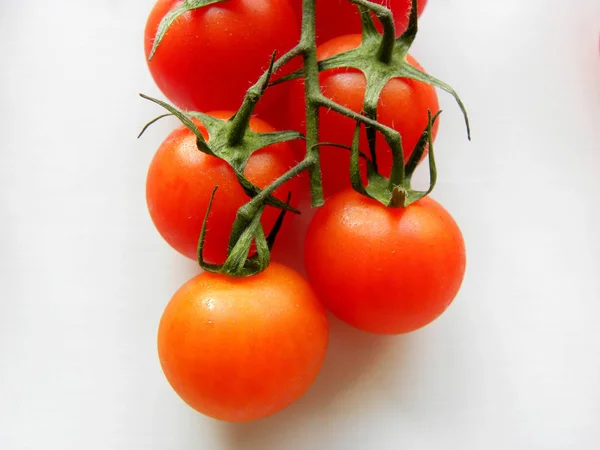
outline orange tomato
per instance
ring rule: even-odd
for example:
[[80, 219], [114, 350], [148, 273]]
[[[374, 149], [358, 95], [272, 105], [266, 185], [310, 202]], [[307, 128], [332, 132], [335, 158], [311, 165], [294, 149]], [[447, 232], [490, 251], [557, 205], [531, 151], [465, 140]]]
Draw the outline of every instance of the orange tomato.
[[307, 233], [305, 248], [305, 266], [311, 284], [327, 308], [340, 319], [362, 330], [383, 334], [396, 334], [409, 332], [429, 324], [447, 308], [457, 294], [463, 279], [466, 261], [464, 243], [461, 232], [453, 219], [443, 207], [429, 197], [424, 198], [405, 208], [389, 208], [350, 189], [331, 197], [316, 213]]
[[323, 363], [328, 341], [328, 325], [325, 312], [309, 285], [298, 273], [283, 265], [272, 263], [264, 272], [248, 278], [236, 278], [204, 272], [192, 279], [176, 292], [163, 314], [158, 333], [158, 351], [162, 367], [170, 384], [183, 400], [199, 412], [217, 419], [234, 422], [251, 421], [274, 414], [296, 401], [314, 381]]

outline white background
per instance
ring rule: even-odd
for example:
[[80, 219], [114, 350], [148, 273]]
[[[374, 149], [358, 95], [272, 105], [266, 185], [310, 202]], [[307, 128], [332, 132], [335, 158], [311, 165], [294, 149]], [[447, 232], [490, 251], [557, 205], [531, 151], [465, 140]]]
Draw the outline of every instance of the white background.
[[467, 143], [459, 112], [449, 96], [440, 94], [444, 114], [436, 146], [440, 178], [434, 197], [443, 203], [461, 225], [468, 247], [468, 271], [461, 293], [445, 315], [428, 328], [405, 337], [385, 338], [361, 334], [332, 319], [331, 348], [320, 378], [302, 400], [273, 418], [242, 426], [219, 423], [195, 413], [179, 400], [162, 376], [155, 350], [155, 334], [162, 310], [173, 292], [198, 270], [163, 243], [150, 222], [144, 200], [145, 171], [156, 147], [176, 122], [162, 122], [139, 141], [134, 138], [142, 125], [161, 111], [136, 96], [138, 92], [160, 95], [149, 77], [142, 52], [143, 27], [152, 0], [0, 1], [0, 8], [0, 450], [50, 449], [65, 450], [136, 450], [331, 449], [590, 450], [600, 448], [600, 120], [600, 0], [431, 0], [421, 22], [421, 33], [412, 52], [430, 72], [449, 82], [461, 93], [472, 118], [473, 142]]

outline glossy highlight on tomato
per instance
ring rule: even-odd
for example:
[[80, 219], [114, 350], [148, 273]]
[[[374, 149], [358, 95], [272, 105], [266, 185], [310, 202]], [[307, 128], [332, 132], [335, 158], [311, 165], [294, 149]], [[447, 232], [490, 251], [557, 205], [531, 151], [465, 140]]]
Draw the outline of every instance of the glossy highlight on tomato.
[[194, 409], [216, 419], [234, 422], [250, 421], [266, 417], [285, 408], [302, 396], [314, 381], [323, 363], [328, 343], [328, 325], [325, 311], [308, 284], [297, 272], [273, 262], [264, 272], [250, 277], [236, 278], [206, 272], [193, 278], [177, 291], [164, 311], [158, 331], [158, 351], [161, 365], [168, 381], [181, 398]]
[[[199, 236], [213, 189], [218, 186], [208, 221], [203, 255], [205, 260], [212, 263], [222, 263], [226, 260], [229, 237], [238, 209], [250, 200], [242, 188], [233, 170], [226, 161], [203, 153], [197, 148], [195, 135], [184, 125], [172, 132], [159, 147], [150, 165], [146, 182], [146, 198], [149, 212], [154, 224], [161, 235], [175, 250], [192, 259], [196, 259]], [[288, 143], [278, 143], [255, 152], [250, 158], [243, 172], [248, 180], [259, 187], [264, 187], [289, 170], [297, 162]], [[288, 192], [292, 193], [292, 206], [297, 205], [302, 184], [299, 178], [294, 178], [276, 190], [274, 196], [283, 201], [287, 200]], [[280, 212], [276, 207], [267, 206], [261, 219], [266, 234], [270, 231]], [[261, 119], [251, 118], [249, 127], [255, 132], [273, 132], [273, 128]], [[214, 117], [226, 119], [232, 116], [232, 112], [222, 111], [210, 113]], [[195, 122], [204, 137], [209, 138], [206, 130], [202, 124]], [[288, 214], [283, 224], [284, 230], [294, 214]]]
[[[148, 66], [157, 85], [170, 100], [184, 110], [203, 111], [222, 109], [236, 110], [240, 105], [248, 88], [257, 81], [267, 67], [273, 51], [280, 55], [295, 46], [300, 36], [294, 11], [287, 0], [229, 0], [215, 3], [187, 12], [175, 20], [164, 36]], [[145, 46], [146, 60], [150, 55], [159, 24], [165, 15], [183, 4], [183, 0], [158, 0], [148, 18], [145, 31]]]
[[455, 297], [462, 283], [466, 262], [464, 242], [458, 226], [446, 210], [431, 198], [426, 197], [404, 208], [389, 208], [348, 188], [332, 197], [316, 212], [307, 234], [305, 246], [305, 266], [309, 280], [321, 300], [332, 313], [345, 322], [364, 331], [381, 334], [398, 334], [414, 331], [430, 323], [445, 311]]

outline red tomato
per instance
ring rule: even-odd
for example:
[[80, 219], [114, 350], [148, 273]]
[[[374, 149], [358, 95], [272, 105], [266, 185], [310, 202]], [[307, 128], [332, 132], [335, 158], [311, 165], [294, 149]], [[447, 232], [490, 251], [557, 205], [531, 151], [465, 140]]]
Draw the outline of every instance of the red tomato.
[[[434, 87], [423, 82], [402, 78], [394, 78], [387, 83], [382, 92], [378, 102], [377, 121], [396, 130], [401, 134], [405, 159], [409, 157], [428, 124], [428, 110], [435, 114], [439, 109], [438, 98]], [[320, 81], [323, 95], [356, 112], [363, 111], [366, 83], [364, 75], [359, 70], [335, 69], [320, 73]], [[349, 170], [350, 152], [343, 149], [324, 146], [321, 150], [324, 192], [326, 197], [350, 186]], [[356, 122], [330, 110], [321, 109], [320, 120], [320, 141], [351, 146]], [[305, 114], [304, 89], [303, 81], [296, 80], [290, 84], [289, 101], [289, 126], [304, 131]], [[361, 35], [348, 35], [331, 40], [318, 48], [318, 58], [322, 60], [357, 47], [361, 41]], [[389, 176], [392, 164], [391, 152], [383, 137], [379, 135], [377, 142], [377, 160], [381, 175]], [[365, 133], [363, 128], [360, 144], [361, 150], [366, 154], [370, 154]], [[406, 58], [410, 64], [421, 70], [424, 70], [410, 55]], [[433, 125], [433, 138], [437, 133], [439, 120]]]
[[280, 411], [294, 402], [310, 387], [322, 366], [328, 342], [328, 326], [325, 312], [308, 283], [294, 270], [273, 262], [265, 271], [252, 277], [234, 278], [205, 272], [193, 278], [177, 291], [164, 312], [158, 331], [158, 352], [163, 370], [170, 384], [183, 400], [199, 412], [217, 419], [235, 422], [249, 421], [265, 417]]
[[[361, 22], [357, 7], [347, 0], [317, 0], [317, 12], [316, 16], [317, 32], [317, 43], [325, 42], [335, 37], [347, 34], [361, 33]], [[411, 6], [411, 0], [370, 0], [385, 6], [392, 11], [396, 28], [396, 35], [399, 36], [406, 30], [408, 23], [408, 18]], [[302, 6], [302, 0], [294, 0], [292, 4], [296, 10], [298, 18], [301, 18]], [[428, 0], [419, 0], [418, 5], [418, 12], [420, 16]], [[375, 19], [376, 26], [381, 31], [380, 23]]]
[[[280, 54], [294, 47], [299, 37], [299, 30], [293, 9], [287, 0], [230, 0], [210, 5], [186, 13], [175, 21], [166, 33], [153, 58], [148, 64], [153, 77], [161, 91], [174, 103], [183, 109], [201, 111], [220, 109], [238, 110], [247, 89], [256, 81], [267, 67], [273, 50]], [[150, 53], [159, 23], [167, 13], [182, 4], [183, 0], [158, 0], [148, 18], [145, 33], [145, 44], [146, 58]]]
[[329, 310], [343, 321], [365, 331], [382, 334], [396, 334], [409, 332], [421, 328], [434, 320], [449, 306], [461, 286], [465, 269], [465, 251], [463, 238], [457, 225], [445, 209], [433, 200], [427, 197], [405, 208], [387, 208], [378, 202], [348, 189], [332, 197], [316, 212], [307, 234], [305, 246], [305, 264], [309, 280], [321, 300]]
[[[173, 131], [160, 146], [151, 163], [147, 177], [146, 194], [150, 215], [158, 231], [171, 246], [184, 255], [195, 260], [199, 237], [213, 188], [218, 185], [208, 222], [204, 252], [204, 257], [208, 262], [221, 263], [225, 261], [230, 232], [238, 209], [250, 200], [243, 190], [230, 166], [224, 161], [201, 152], [196, 148], [196, 137], [190, 130], [183, 126]], [[289, 170], [296, 163], [293, 153], [288, 143], [279, 143], [255, 152], [249, 160], [244, 172], [247, 179], [257, 186], [264, 187]], [[292, 191], [292, 204], [296, 205], [300, 187], [299, 180], [295, 178], [276, 190], [274, 196], [286, 202], [288, 192]], [[266, 234], [272, 227], [281, 210], [273, 207], [267, 207], [261, 218]], [[268, 124], [257, 118], [251, 118], [250, 128], [257, 132], [270, 132], [274, 131]], [[221, 118], [230, 118], [233, 112], [215, 112], [210, 115]], [[196, 122], [203, 135], [208, 139], [207, 131], [200, 123]], [[284, 221], [284, 228], [289, 218]]]

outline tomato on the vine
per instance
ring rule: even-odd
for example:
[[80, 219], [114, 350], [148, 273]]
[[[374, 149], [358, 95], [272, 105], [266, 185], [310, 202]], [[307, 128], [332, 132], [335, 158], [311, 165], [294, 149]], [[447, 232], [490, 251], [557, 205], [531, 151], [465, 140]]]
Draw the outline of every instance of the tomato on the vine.
[[431, 198], [426, 197], [404, 208], [389, 208], [348, 188], [332, 197], [316, 213], [309, 227], [305, 245], [305, 264], [309, 280], [320, 299], [334, 315], [353, 326], [369, 332], [384, 334], [396, 334], [409, 332], [427, 325], [443, 313], [455, 297], [462, 283], [466, 261], [464, 242], [458, 226], [446, 210]]
[[[288, 0], [230, 0], [208, 5], [185, 13], [174, 21], [164, 36], [148, 65], [156, 84], [169, 99], [183, 110], [206, 111], [220, 109], [238, 109], [248, 88], [257, 81], [267, 66], [274, 50], [280, 55], [297, 44], [299, 35], [295, 14]], [[183, 4], [183, 0], [158, 0], [149, 16], [145, 31], [145, 50], [147, 59], [153, 46], [158, 26], [165, 15]]]
[[[201, 152], [196, 145], [196, 136], [184, 125], [172, 132], [159, 147], [150, 165], [146, 185], [146, 195], [149, 212], [158, 231], [171, 246], [185, 256], [196, 259], [198, 241], [213, 188], [219, 185], [208, 220], [204, 256], [207, 262], [222, 263], [226, 260], [229, 236], [238, 209], [250, 200], [242, 188], [233, 170], [227, 162]], [[296, 162], [290, 146], [285, 142], [272, 145], [253, 153], [245, 167], [244, 174], [249, 181], [259, 187], [265, 187], [294, 166]], [[288, 192], [292, 192], [292, 205], [297, 205], [302, 182], [298, 178], [294, 178], [276, 190], [274, 196], [286, 202]], [[261, 219], [266, 233], [271, 229], [281, 210], [268, 205]], [[252, 130], [258, 132], [274, 132], [273, 128], [261, 119], [251, 118], [249, 125]], [[233, 112], [211, 112], [214, 117], [225, 119], [231, 117]], [[205, 138], [209, 137], [204, 126], [196, 121], [197, 126]]]
[[206, 272], [193, 278], [178, 290], [166, 308], [160, 323], [158, 335], [158, 352], [163, 370], [170, 384], [183, 400], [199, 412], [217, 419], [235, 422], [251, 421], [271, 415], [295, 402], [312, 384], [322, 365], [328, 344], [328, 325], [325, 311], [307, 282], [296, 271], [276, 263], [272, 263], [264, 272], [250, 277], [236, 278]]
[[[322, 43], [339, 36], [349, 34], [360, 33], [361, 29], [361, 22], [357, 6], [348, 0], [317, 0], [316, 5], [316, 9], [317, 43]], [[411, 0], [370, 0], [374, 3], [378, 3], [386, 7], [392, 11], [397, 37], [407, 28], [409, 14], [411, 6]], [[293, 5], [297, 12], [298, 17], [301, 18], [302, 4], [302, 0], [294, 0]], [[418, 0], [418, 14], [420, 15], [424, 10], [427, 0]], [[378, 21], [375, 21], [377, 27], [381, 32], [381, 27]]]
[[[398, 131], [401, 135], [404, 155], [407, 160], [428, 124], [428, 110], [435, 114], [439, 110], [438, 97], [434, 87], [423, 82], [404, 78], [393, 78], [385, 86], [379, 99], [377, 111], [377, 121]], [[355, 69], [333, 69], [319, 73], [322, 92], [327, 97], [356, 112], [363, 111], [366, 82], [364, 74]], [[345, 188], [350, 186], [349, 173], [350, 152], [344, 149], [327, 146], [321, 148], [321, 163], [325, 196], [329, 196]], [[330, 142], [351, 146], [356, 124], [352, 119], [329, 110], [322, 108], [320, 115], [320, 142]], [[303, 80], [295, 80], [290, 84], [289, 99], [289, 126], [304, 131], [305, 112], [304, 85]], [[353, 49], [361, 44], [361, 35], [346, 35], [332, 40], [318, 47], [318, 59], [322, 60]], [[384, 139], [378, 135], [376, 151], [379, 171], [383, 176], [389, 176], [392, 164], [392, 154]], [[363, 127], [360, 143], [360, 148], [365, 154], [369, 154], [366, 134]], [[414, 67], [424, 70], [409, 54], [406, 60]], [[434, 140], [436, 135], [439, 121], [436, 121], [432, 130]]]

